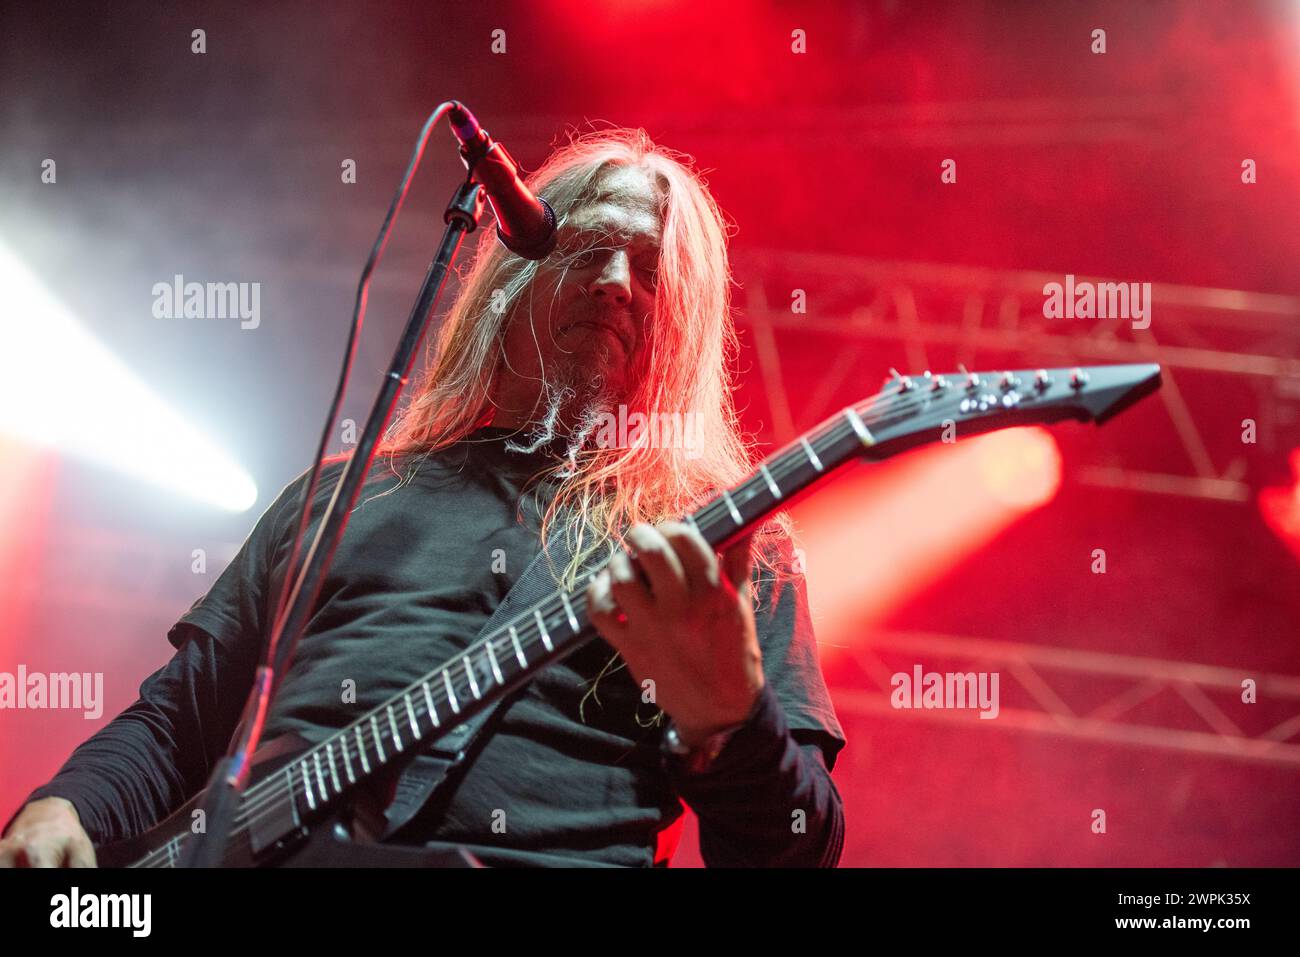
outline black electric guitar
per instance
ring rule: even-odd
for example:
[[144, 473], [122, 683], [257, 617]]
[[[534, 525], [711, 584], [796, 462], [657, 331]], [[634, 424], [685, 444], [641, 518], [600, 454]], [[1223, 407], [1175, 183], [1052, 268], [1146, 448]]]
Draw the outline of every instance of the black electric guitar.
[[[225, 866], [276, 866], [289, 863], [336, 830], [375, 779], [398, 768], [428, 740], [440, 736], [530, 679], [536, 672], [578, 649], [597, 634], [588, 621], [584, 589], [596, 568], [570, 593], [560, 590], [442, 664], [391, 700], [315, 746], [291, 735], [275, 739], [258, 749], [223, 858]], [[953, 426], [958, 438], [1008, 427], [1073, 419], [1102, 423], [1160, 386], [1160, 367], [1152, 363], [1079, 368], [895, 378], [867, 402], [846, 408], [765, 460], [746, 480], [716, 496], [686, 519], [719, 552], [775, 511], [786, 507], [836, 468], [861, 457], [877, 461], [934, 439]], [[96, 848], [101, 866], [174, 867], [191, 832], [192, 811], [200, 802], [201, 793], [139, 837]]]

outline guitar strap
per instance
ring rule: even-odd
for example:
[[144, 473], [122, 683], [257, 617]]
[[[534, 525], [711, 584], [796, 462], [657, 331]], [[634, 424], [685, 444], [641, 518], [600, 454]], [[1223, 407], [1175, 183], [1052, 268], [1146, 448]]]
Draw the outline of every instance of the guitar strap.
[[[506, 707], [527, 689], [526, 683], [519, 688], [437, 738], [421, 749], [399, 774], [394, 795], [384, 813], [387, 824], [379, 840], [389, 840], [423, 808], [455, 769], [467, 764], [484, 728], [494, 716], [504, 714]], [[553, 593], [558, 588], [546, 550], [539, 551], [473, 640], [478, 641], [510, 619]], [[567, 545], [568, 535], [553, 535], [548, 547], [556, 568], [564, 568], [572, 553]]]

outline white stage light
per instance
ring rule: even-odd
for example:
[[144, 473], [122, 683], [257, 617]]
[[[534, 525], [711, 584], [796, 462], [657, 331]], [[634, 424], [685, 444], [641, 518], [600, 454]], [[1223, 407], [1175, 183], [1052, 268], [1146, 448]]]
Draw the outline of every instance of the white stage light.
[[89, 334], [73, 315], [9, 249], [0, 243], [0, 325], [0, 430], [79, 458], [87, 459], [148, 482], [237, 512], [248, 510], [257, 500], [257, 488], [250, 477], [138, 379], [126, 365]]

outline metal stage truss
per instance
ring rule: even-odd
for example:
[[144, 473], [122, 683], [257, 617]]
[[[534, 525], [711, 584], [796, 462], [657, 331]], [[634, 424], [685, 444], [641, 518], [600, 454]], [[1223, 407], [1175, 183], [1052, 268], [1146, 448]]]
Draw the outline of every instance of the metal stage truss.
[[[856, 257], [768, 250], [738, 252], [734, 268], [744, 287], [738, 325], [751, 334], [775, 440], [780, 444], [796, 436], [795, 417], [805, 426], [831, 413], [863, 361], [868, 344], [896, 343], [910, 373], [933, 368], [932, 351], [953, 355], [974, 370], [985, 356], [1023, 355], [1036, 363], [1160, 362], [1165, 370], [1164, 385], [1158, 395], [1186, 454], [1189, 467], [1185, 472], [1161, 472], [1099, 464], [1081, 469], [1077, 480], [1096, 485], [1222, 501], [1249, 502], [1251, 492], [1242, 475], [1243, 462], [1218, 462], [1191, 412], [1178, 379], [1186, 373], [1208, 373], [1247, 381], [1256, 392], [1261, 443], [1297, 424], [1300, 404], [1300, 297], [1155, 283], [1150, 292], [1160, 316], [1142, 331], [1125, 321], [1080, 322], [1043, 319], [1044, 284], [1063, 281], [1062, 274], [994, 270], [951, 265], [870, 260]], [[834, 337], [838, 345], [799, 411], [793, 410], [778, 337], [795, 333]], [[807, 313], [794, 313], [790, 306], [793, 289], [808, 294]], [[1235, 348], [1209, 347], [1210, 338], [1235, 342]], [[1121, 282], [1079, 275], [1077, 281]]]
[[[1246, 505], [1253, 499], [1242, 461], [1217, 461], [1178, 384], [1182, 376], [1203, 373], [1247, 382], [1255, 392], [1262, 439], [1282, 448], [1281, 434], [1296, 424], [1300, 397], [1300, 297], [1154, 283], [1150, 294], [1159, 316], [1144, 331], [1125, 321], [1081, 323], [1043, 318], [1044, 284], [1063, 281], [1063, 275], [774, 250], [738, 250], [733, 266], [743, 288], [737, 323], [749, 334], [757, 365], [752, 374], [765, 395], [773, 441], [780, 445], [836, 408], [836, 403], [862, 390], [853, 380], [867, 360], [868, 350], [894, 343], [911, 373], [940, 368], [931, 355], [955, 356], [972, 369], [1020, 355], [1045, 364], [1159, 361], [1166, 372], [1158, 397], [1186, 455], [1188, 470], [1164, 472], [1097, 464], [1081, 467], [1073, 478], [1086, 484]], [[956, 636], [894, 631], [875, 634], [853, 656], [873, 691], [837, 686], [835, 703], [849, 712], [971, 723], [969, 711], [893, 709], [889, 699], [889, 671], [875, 652], [887, 650], [961, 658], [974, 671], [1000, 670], [1012, 677], [1034, 707], [1002, 709], [998, 719], [977, 725], [1249, 761], [1300, 767], [1300, 677], [1189, 663]], [[1284, 702], [1290, 714], [1259, 735], [1245, 733], [1211, 698], [1210, 693], [1239, 693], [1246, 677], [1255, 679], [1261, 701]], [[813, 334], [835, 341], [814, 387], [802, 391], [795, 409], [789, 385], [790, 336]], [[1198, 730], [1130, 721], [1132, 709], [1162, 693], [1176, 693], [1202, 727]], [[1101, 704], [1082, 711], [1053, 683], [1070, 674], [1120, 681], [1123, 689]], [[795, 289], [807, 296], [806, 313], [790, 308]], [[1120, 281], [1080, 275], [1076, 281]], [[1211, 347], [1209, 342], [1233, 342], [1233, 348]]]

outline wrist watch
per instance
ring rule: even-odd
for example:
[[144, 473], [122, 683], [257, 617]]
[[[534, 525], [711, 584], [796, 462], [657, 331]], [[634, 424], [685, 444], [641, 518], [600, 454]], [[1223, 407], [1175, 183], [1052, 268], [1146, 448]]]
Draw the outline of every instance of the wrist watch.
[[746, 726], [748, 721], [741, 722], [727, 727], [707, 737], [695, 747], [686, 746], [682, 741], [675, 725], [670, 719], [663, 737], [662, 750], [666, 761], [677, 763], [689, 773], [694, 774], [702, 773], [708, 770], [734, 734]]

